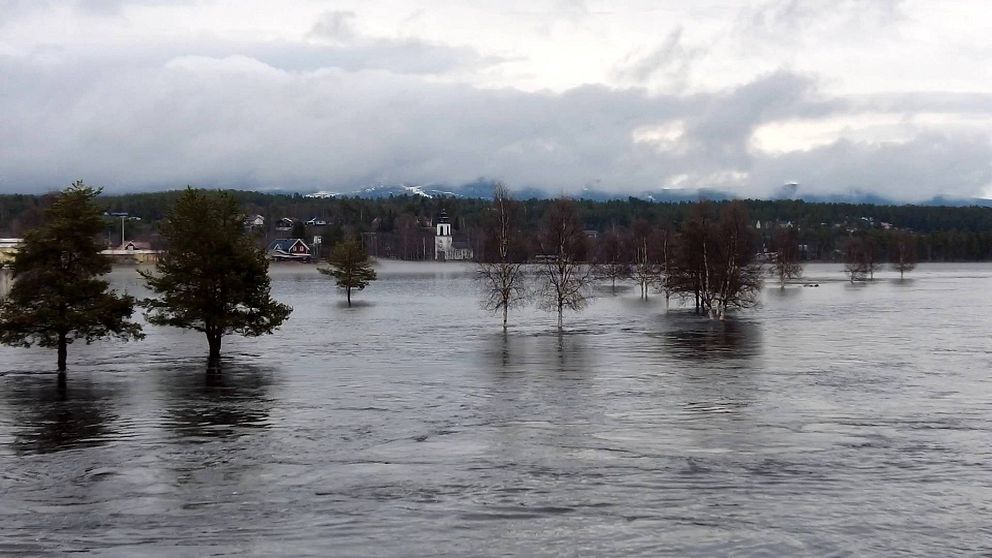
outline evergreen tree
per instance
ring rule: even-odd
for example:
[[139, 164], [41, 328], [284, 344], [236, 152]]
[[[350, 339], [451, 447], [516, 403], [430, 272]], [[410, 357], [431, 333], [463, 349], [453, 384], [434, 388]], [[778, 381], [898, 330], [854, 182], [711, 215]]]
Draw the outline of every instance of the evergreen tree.
[[57, 195], [45, 214], [44, 224], [26, 233], [23, 243], [13, 262], [13, 285], [8, 296], [0, 306], [0, 342], [8, 345], [54, 347], [58, 349], [58, 368], [61, 380], [66, 369], [67, 346], [80, 338], [88, 343], [101, 338], [116, 337], [123, 340], [142, 338], [141, 327], [130, 320], [135, 302], [132, 297], [110, 292], [107, 281], [98, 278], [112, 270], [109, 259], [101, 254], [102, 246], [98, 238], [105, 228], [101, 213], [94, 201], [100, 190], [85, 186], [80, 180]]
[[248, 336], [258, 336], [271, 333], [283, 323], [293, 309], [271, 299], [266, 255], [242, 225], [243, 216], [234, 197], [225, 192], [209, 192], [187, 187], [162, 225], [162, 233], [168, 245], [167, 253], [157, 263], [155, 273], [142, 273], [148, 285], [161, 298], [145, 301], [150, 323], [191, 329], [205, 333], [208, 341], [210, 361], [215, 362], [219, 357], [223, 336], [232, 333]]
[[367, 254], [358, 240], [350, 240], [336, 244], [328, 260], [331, 268], [318, 268], [320, 272], [335, 278], [337, 286], [346, 290], [348, 306], [351, 307], [351, 289], [363, 290], [371, 281], [376, 280], [376, 273], [372, 267]]

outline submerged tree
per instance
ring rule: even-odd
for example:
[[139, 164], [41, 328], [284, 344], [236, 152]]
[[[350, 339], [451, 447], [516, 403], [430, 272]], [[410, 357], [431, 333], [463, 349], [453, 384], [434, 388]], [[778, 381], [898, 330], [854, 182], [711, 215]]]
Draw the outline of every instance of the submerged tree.
[[771, 248], [774, 253], [768, 273], [779, 280], [780, 288], [784, 288], [787, 280], [800, 278], [804, 269], [800, 261], [800, 253], [798, 239], [795, 229], [789, 227], [777, 229], [773, 234]]
[[362, 290], [378, 277], [373, 269], [368, 255], [359, 241], [353, 239], [337, 243], [328, 259], [329, 268], [318, 268], [319, 272], [335, 278], [337, 286], [346, 291], [347, 303], [351, 307], [351, 293], [353, 289]]
[[724, 319], [728, 311], [752, 306], [756, 303], [762, 285], [760, 265], [754, 262], [754, 236], [743, 204], [735, 202], [726, 205], [716, 221], [711, 205], [704, 203], [696, 207], [691, 217], [683, 226], [673, 268], [669, 275], [672, 288], [685, 297], [693, 296], [697, 313], [704, 313], [713, 318]]
[[741, 202], [730, 202], [721, 213], [719, 227], [719, 243], [721, 260], [717, 260], [716, 278], [718, 278], [716, 299], [716, 318], [724, 319], [728, 310], [748, 308], [755, 305], [762, 287], [761, 266], [754, 261], [754, 232], [750, 228], [746, 207]]
[[914, 235], [907, 231], [900, 231], [895, 238], [895, 247], [892, 268], [900, 273], [900, 279], [904, 279], [905, 272], [912, 271], [916, 266], [917, 262], [916, 243], [916, 239]]
[[596, 254], [596, 273], [598, 277], [610, 281], [611, 285], [611, 292], [616, 293], [616, 283], [632, 277], [633, 266], [631, 262], [632, 258], [625, 235], [614, 227], [603, 235], [597, 247]]
[[864, 237], [851, 237], [848, 241], [845, 252], [844, 267], [844, 271], [848, 275], [851, 282], [869, 280], [873, 279], [874, 272], [879, 268], [875, 258], [875, 249], [874, 244], [871, 239]]
[[162, 225], [162, 233], [168, 244], [168, 251], [158, 262], [154, 273], [141, 272], [149, 287], [161, 297], [144, 301], [150, 323], [191, 329], [205, 333], [208, 341], [210, 361], [216, 362], [219, 357], [223, 336], [232, 333], [248, 336], [270, 334], [284, 322], [293, 309], [271, 299], [267, 256], [242, 226], [243, 216], [234, 197], [225, 192], [210, 192], [188, 188], [181, 195]]
[[593, 267], [583, 263], [586, 251], [586, 238], [574, 202], [563, 197], [551, 202], [544, 225], [539, 236], [539, 242], [544, 260], [537, 269], [539, 305], [542, 309], [557, 312], [558, 328], [562, 330], [564, 309], [579, 311], [587, 305], [587, 292], [594, 276]]
[[631, 232], [631, 243], [634, 251], [631, 275], [640, 288], [641, 298], [647, 299], [651, 287], [659, 284], [661, 279], [662, 271], [661, 265], [657, 262], [655, 232], [652, 226], [645, 221], [634, 222]]
[[68, 345], [79, 339], [88, 343], [101, 338], [115, 337], [122, 340], [139, 339], [143, 337], [140, 326], [130, 320], [135, 302], [132, 297], [110, 292], [107, 281], [98, 278], [111, 270], [110, 260], [100, 253], [102, 248], [99, 238], [104, 229], [101, 212], [94, 202], [99, 190], [88, 187], [78, 180], [58, 195], [45, 213], [45, 224], [27, 233], [13, 263], [13, 285], [7, 297], [0, 306], [0, 342], [8, 345], [56, 347], [60, 379], [64, 379]]
[[502, 321], [504, 332], [508, 326], [508, 309], [524, 302], [528, 297], [524, 264], [525, 258], [522, 236], [520, 232], [520, 203], [512, 199], [508, 188], [503, 183], [497, 183], [494, 189], [492, 207], [485, 224], [485, 242], [483, 256], [478, 263], [477, 278], [481, 282], [483, 293], [483, 307], [490, 312], [502, 312]]

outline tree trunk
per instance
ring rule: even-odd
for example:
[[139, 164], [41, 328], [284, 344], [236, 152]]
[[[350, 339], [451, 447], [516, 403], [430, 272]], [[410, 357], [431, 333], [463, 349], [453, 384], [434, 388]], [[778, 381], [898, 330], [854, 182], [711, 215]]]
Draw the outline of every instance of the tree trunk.
[[348, 307], [351, 307], [351, 287], [347, 287], [346, 290], [347, 303]]
[[207, 333], [209, 349], [209, 361], [214, 362], [219, 361], [222, 341], [222, 334], [218, 332], [209, 332]]
[[65, 374], [67, 366], [67, 336], [64, 332], [59, 334], [58, 349], [58, 370], [61, 376]]
[[503, 328], [504, 332], [507, 330], [508, 312], [507, 302], [508, 301], [504, 300], [502, 311], [503, 311]]
[[558, 307], [558, 327], [559, 331], [562, 330], [563, 326], [563, 304], [559, 302]]

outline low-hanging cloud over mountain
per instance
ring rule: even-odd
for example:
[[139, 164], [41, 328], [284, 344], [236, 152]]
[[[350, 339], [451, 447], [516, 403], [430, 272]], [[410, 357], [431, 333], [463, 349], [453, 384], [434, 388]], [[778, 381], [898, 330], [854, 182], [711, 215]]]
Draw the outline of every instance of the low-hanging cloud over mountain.
[[[752, 73], [713, 83], [707, 69], [735, 59], [717, 43], [708, 48], [690, 31], [691, 13], [654, 44], [621, 45], [597, 78], [534, 87], [533, 74], [545, 56], [570, 58], [547, 45], [545, 35], [596, 34], [596, 10], [563, 10], [562, 18], [501, 14], [502, 20], [531, 22], [519, 35], [532, 49], [494, 48], [483, 38], [469, 43], [431, 27], [427, 3], [401, 18], [363, 14], [362, 8], [300, 13], [294, 32], [248, 33], [242, 23], [171, 34], [171, 23], [150, 24], [148, 10], [173, 18], [177, 27], [189, 15], [181, 7], [122, 0], [101, 7], [83, 2], [31, 9], [20, 2], [0, 26], [0, 192], [50, 190], [79, 177], [115, 192], [193, 185], [225, 187], [346, 190], [372, 183], [464, 183], [482, 177], [565, 192], [591, 187], [608, 191], [642, 191], [660, 188], [714, 188], [751, 196], [768, 196], [794, 180], [803, 194], [871, 192], [906, 201], [942, 196], [967, 197], [988, 194], [992, 181], [992, 94], [977, 80], [974, 88], [846, 91], [832, 77], [791, 58], [770, 69], [755, 61]], [[762, 11], [736, 15], [727, 42], [750, 32], [761, 45], [782, 21], [821, 25], [807, 9], [795, 14], [762, 4]], [[95, 30], [126, 28], [103, 38], [40, 39], [30, 31], [51, 23], [95, 25]], [[473, 15], [455, 11], [450, 16], [471, 23]], [[899, 21], [913, 18], [900, 3]]]

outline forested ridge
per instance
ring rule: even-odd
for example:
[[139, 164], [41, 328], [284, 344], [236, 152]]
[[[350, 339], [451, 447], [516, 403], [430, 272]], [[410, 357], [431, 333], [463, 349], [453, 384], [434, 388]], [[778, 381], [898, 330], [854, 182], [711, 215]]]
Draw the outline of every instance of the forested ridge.
[[[776, 227], [789, 226], [796, 229], [807, 260], [838, 261], [846, 241], [854, 235], [872, 237], [882, 249], [882, 259], [890, 259], [885, 247], [891, 245], [890, 237], [900, 230], [913, 232], [920, 261], [992, 261], [992, 208], [975, 206], [965, 207], [804, 202], [797, 200], [744, 200], [752, 225], [766, 242]], [[451, 217], [455, 230], [478, 249], [483, 247], [474, 240], [490, 200], [447, 197], [399, 196], [375, 199], [355, 198], [310, 198], [297, 194], [276, 194], [248, 191], [231, 191], [246, 213], [263, 215], [266, 224], [259, 233], [262, 242], [287, 234], [273, 229], [278, 219], [286, 217], [302, 222], [314, 218], [328, 222], [326, 226], [306, 229], [306, 237], [319, 234], [325, 237], [325, 249], [350, 234], [373, 233], [379, 236], [383, 252], [373, 255], [420, 260], [426, 253], [415, 248], [430, 234], [429, 223], [444, 208]], [[578, 200], [580, 219], [587, 230], [601, 232], [647, 226], [664, 229], [677, 228], [686, 220], [695, 202], [659, 203], [630, 198], [626, 200], [602, 201]], [[158, 224], [181, 191], [164, 192], [100, 196], [97, 201], [108, 213], [127, 213], [134, 218], [126, 221], [127, 239], [159, 242]], [[0, 236], [20, 236], [30, 227], [40, 224], [49, 196], [19, 195], [0, 195]], [[525, 230], [535, 231], [552, 201], [545, 199], [523, 200]], [[120, 241], [120, 222], [107, 216], [107, 243]], [[715, 201], [716, 207], [729, 202]]]

